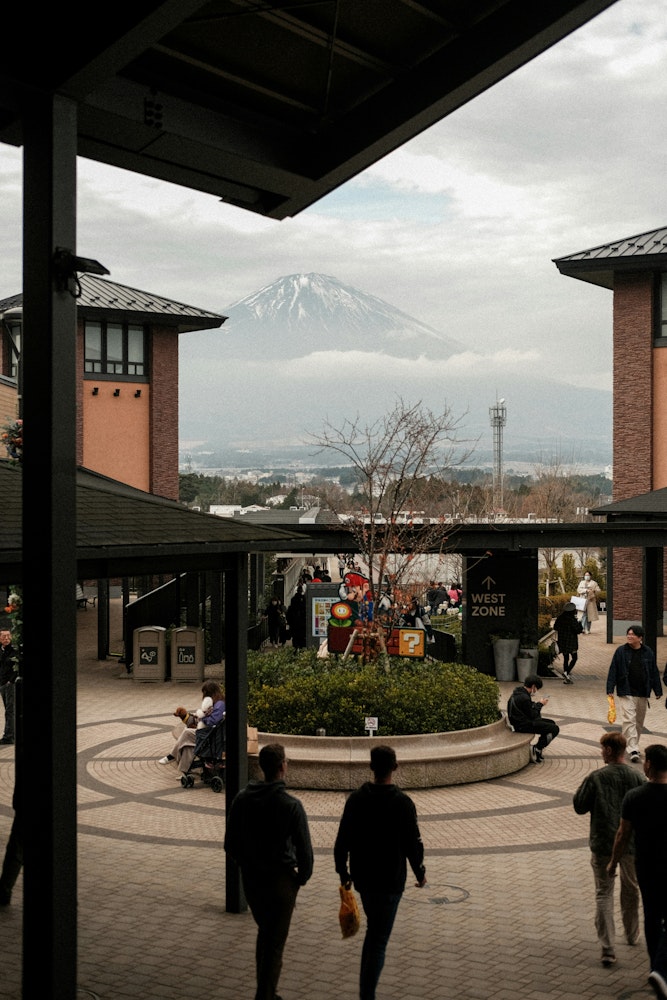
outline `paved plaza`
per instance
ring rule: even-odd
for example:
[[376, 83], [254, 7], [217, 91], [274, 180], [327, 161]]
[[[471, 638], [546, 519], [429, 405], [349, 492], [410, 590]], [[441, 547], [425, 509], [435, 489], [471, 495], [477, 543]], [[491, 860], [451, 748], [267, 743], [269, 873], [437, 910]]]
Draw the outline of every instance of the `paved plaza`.
[[[645, 979], [649, 971], [644, 941], [631, 948], [618, 933], [616, 967], [603, 969], [593, 924], [594, 892], [587, 842], [588, 818], [574, 814], [571, 795], [589, 770], [600, 766], [599, 737], [607, 725], [604, 679], [614, 647], [605, 643], [603, 618], [580, 642], [580, 658], [571, 687], [556, 679], [545, 679], [544, 688], [551, 700], [545, 714], [557, 719], [562, 732], [545, 754], [545, 762], [488, 782], [411, 793], [417, 805], [425, 849], [428, 886], [418, 891], [409, 878], [390, 944], [377, 1000], [592, 1000], [654, 996]], [[78, 611], [79, 997], [172, 1000], [202, 996], [233, 1000], [253, 1000], [255, 927], [250, 914], [225, 913], [224, 796], [199, 783], [192, 789], [182, 789], [175, 767], [156, 763], [171, 748], [174, 707], [199, 704], [199, 684], [141, 684], [129, 679], [116, 658], [96, 660], [96, 612]], [[355, 1000], [363, 933], [343, 941], [338, 924], [338, 882], [331, 852], [346, 793], [299, 791], [310, 821], [316, 856], [313, 878], [299, 894], [280, 984], [283, 1000]], [[0, 998], [21, 997], [22, 883], [19, 879], [11, 907], [0, 909]], [[0, 747], [0, 844], [5, 844], [12, 819], [13, 747]], [[652, 701], [642, 742], [667, 742], [667, 710]], [[120, 649], [119, 608], [112, 615], [112, 642]], [[657, 641], [660, 672], [667, 656], [667, 639]], [[499, 684], [502, 708], [513, 685]], [[33, 952], [39, 962], [38, 939]]]

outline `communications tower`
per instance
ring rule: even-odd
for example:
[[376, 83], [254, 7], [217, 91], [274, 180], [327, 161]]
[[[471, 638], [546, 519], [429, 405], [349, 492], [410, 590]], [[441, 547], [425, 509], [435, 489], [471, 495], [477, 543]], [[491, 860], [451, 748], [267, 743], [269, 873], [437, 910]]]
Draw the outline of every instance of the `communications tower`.
[[506, 423], [507, 412], [504, 398], [500, 398], [489, 410], [491, 424], [493, 431], [493, 508], [495, 514], [503, 511], [503, 429]]

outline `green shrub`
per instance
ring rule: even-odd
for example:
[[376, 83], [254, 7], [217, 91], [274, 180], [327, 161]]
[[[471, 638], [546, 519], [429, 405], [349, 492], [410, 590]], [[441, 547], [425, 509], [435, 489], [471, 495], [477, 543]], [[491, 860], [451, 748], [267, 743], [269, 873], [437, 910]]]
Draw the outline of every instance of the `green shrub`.
[[379, 736], [445, 732], [473, 728], [494, 722], [499, 718], [497, 682], [467, 665], [392, 658], [389, 674], [378, 664], [360, 665], [348, 660], [344, 665], [334, 658], [318, 659], [313, 651], [301, 652], [296, 656], [286, 651], [271, 653], [248, 653], [249, 683], [248, 721], [262, 732], [314, 735], [317, 728], [324, 728], [328, 736], [363, 736], [365, 716], [377, 716]]

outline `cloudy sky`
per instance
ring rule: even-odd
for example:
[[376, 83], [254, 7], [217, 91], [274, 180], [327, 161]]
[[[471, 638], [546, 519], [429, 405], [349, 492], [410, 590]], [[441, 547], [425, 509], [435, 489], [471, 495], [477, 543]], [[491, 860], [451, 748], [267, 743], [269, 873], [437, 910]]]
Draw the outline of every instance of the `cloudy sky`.
[[[517, 370], [568, 382], [582, 388], [611, 389], [611, 292], [560, 276], [551, 259], [667, 224], [664, 126], [667, 103], [667, 0], [620, 0], [612, 7], [558, 45], [295, 218], [278, 223], [219, 203], [215, 198], [80, 159], [79, 163], [78, 254], [102, 260], [113, 280], [218, 312], [284, 275], [299, 272], [323, 272], [380, 298], [463, 343], [453, 372], [483, 364], [495, 370], [502, 384]], [[0, 297], [20, 290], [21, 151], [3, 145], [0, 149], [0, 216], [3, 234]], [[188, 378], [188, 354], [197, 355], [196, 333], [182, 339], [183, 392], [197, 391]]]

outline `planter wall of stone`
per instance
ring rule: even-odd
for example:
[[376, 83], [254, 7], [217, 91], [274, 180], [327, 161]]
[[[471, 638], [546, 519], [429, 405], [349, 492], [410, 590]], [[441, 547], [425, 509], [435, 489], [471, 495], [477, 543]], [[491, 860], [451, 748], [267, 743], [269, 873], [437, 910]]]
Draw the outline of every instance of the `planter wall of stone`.
[[[373, 740], [392, 746], [396, 750], [399, 766], [396, 783], [406, 789], [441, 787], [486, 780], [516, 772], [526, 766], [530, 761], [529, 747], [533, 735], [513, 733], [502, 719], [487, 726], [455, 732], [393, 737], [309, 737], [258, 733], [259, 747], [273, 741], [283, 744], [289, 761], [287, 783], [292, 788], [332, 790], [352, 790], [371, 778], [369, 763]], [[261, 778], [256, 755], [249, 755], [249, 765], [252, 776]]]

